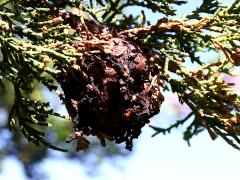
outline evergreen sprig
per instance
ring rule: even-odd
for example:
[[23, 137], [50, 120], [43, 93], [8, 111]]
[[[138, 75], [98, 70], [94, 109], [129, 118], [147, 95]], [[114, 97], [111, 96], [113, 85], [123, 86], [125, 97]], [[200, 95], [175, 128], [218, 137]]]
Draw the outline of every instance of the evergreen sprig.
[[[184, 139], [188, 141], [205, 128], [214, 140], [217, 134], [235, 148], [239, 149], [240, 115], [240, 95], [221, 77], [226, 73], [231, 75], [233, 67], [240, 66], [240, 31], [240, 17], [239, 13], [240, 7], [240, 1], [237, 0], [227, 8], [214, 0], [204, 0], [201, 6], [183, 20], [169, 18], [177, 13], [173, 5], [182, 5], [187, 1], [167, 0], [151, 1], [153, 0], [142, 1], [128, 0], [124, 1], [116, 0], [77, 1], [67, 0], [58, 1], [34, 0], [6, 1], [0, 1], [0, 45], [3, 58], [0, 62], [0, 79], [8, 79], [14, 85], [15, 99], [9, 118], [9, 127], [19, 127], [27, 139], [37, 144], [42, 143], [52, 148], [59, 149], [45, 142], [43, 127], [49, 125], [47, 119], [50, 115], [57, 115], [49, 108], [49, 104], [31, 99], [29, 95], [36, 88], [35, 84], [39, 83], [47, 87], [51, 90], [57, 90], [58, 77], [61, 72], [58, 68], [73, 64], [78, 58], [88, 55], [88, 50], [84, 51], [76, 50], [75, 44], [81, 42], [93, 44], [97, 47], [99, 42], [87, 42], [86, 38], [79, 33], [79, 21], [81, 21], [80, 4], [85, 18], [95, 19], [98, 24], [100, 20], [108, 29], [115, 28], [119, 35], [127, 36], [130, 40], [139, 45], [145, 56], [149, 59], [152, 70], [158, 72], [157, 76], [159, 84], [162, 88], [177, 94], [181, 103], [186, 103], [192, 111], [188, 117], [165, 129], [154, 127], [157, 133], [166, 133], [188, 121], [192, 121], [184, 133]], [[165, 16], [155, 24], [148, 24], [143, 10], [141, 15], [131, 14], [127, 17], [124, 13], [124, 8], [137, 6], [146, 8]], [[210, 51], [222, 52], [225, 57], [209, 63], [197, 55], [200, 51], [206, 53]], [[197, 63], [200, 68], [194, 69], [184, 63], [189, 61], [191, 63]], [[202, 17], [200, 13], [207, 13], [208, 17]], [[142, 16], [142, 22], [139, 21]]]

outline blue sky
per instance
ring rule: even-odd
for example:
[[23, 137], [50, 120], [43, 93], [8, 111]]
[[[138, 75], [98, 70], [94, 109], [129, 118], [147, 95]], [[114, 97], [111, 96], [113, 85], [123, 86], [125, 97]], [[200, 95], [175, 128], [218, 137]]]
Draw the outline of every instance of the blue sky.
[[[232, 179], [236, 179], [239, 175], [240, 152], [228, 145], [220, 138], [214, 141], [212, 141], [207, 132], [204, 132], [192, 139], [191, 143], [191, 147], [188, 147], [186, 142], [182, 140], [181, 128], [165, 136], [161, 135], [151, 138], [153, 132], [150, 128], [145, 127], [142, 134], [135, 143], [133, 155], [127, 158], [118, 158], [114, 164], [107, 160], [98, 168], [99, 174], [96, 176], [90, 177], [86, 176], [85, 171], [86, 165], [60, 158], [54, 158], [45, 160], [38, 168], [39, 168], [49, 173], [49, 179], [52, 180], [67, 179], [102, 180], [108, 180], [112, 179], [117, 180], [143, 179], [147, 178], [151, 179], [155, 178], [167, 180], [192, 180], [215, 179], [219, 180]], [[3, 172], [0, 176], [0, 180], [9, 180], [13, 179], [24, 180], [21, 165], [12, 158], [4, 159], [3, 168]], [[160, 115], [156, 116], [153, 121], [167, 121], [175, 118], [175, 112], [170, 108], [170, 104], [164, 103]]]
[[[234, 149], [219, 137], [213, 142], [206, 131], [191, 139], [191, 147], [188, 147], [186, 142], [182, 140], [182, 129], [180, 128], [165, 136], [161, 135], [151, 138], [153, 130], [146, 126], [143, 130], [143, 132], [137, 141], [135, 141], [133, 154], [127, 158], [118, 158], [114, 164], [108, 160], [104, 161], [98, 170], [99, 172], [98, 176], [88, 177], [85, 172], [85, 164], [80, 164], [74, 161], [70, 161], [62, 158], [51, 158], [44, 161], [39, 167], [39, 168], [48, 172], [49, 174], [49, 180], [71, 179], [98, 180], [104, 179], [105, 180], [111, 179], [118, 180], [147, 179], [182, 180], [195, 180], [212, 179], [223, 180], [230, 179], [230, 180], [239, 178], [239, 172], [240, 152]], [[12, 157], [10, 157], [3, 160], [2, 168], [3, 172], [0, 175], [0, 180], [12, 180], [10, 179], [24, 180], [21, 164]], [[172, 121], [176, 119], [176, 113], [168, 102], [166, 100], [161, 109], [161, 113], [153, 118], [152, 123], [157, 124], [169, 125]], [[191, 1], [191, 3], [187, 5], [179, 12], [179, 17], [183, 16], [189, 11], [189, 7], [197, 6], [199, 1]], [[146, 15], [151, 17], [153, 21], [159, 16], [148, 13]], [[233, 1], [221, 1], [227, 3]]]

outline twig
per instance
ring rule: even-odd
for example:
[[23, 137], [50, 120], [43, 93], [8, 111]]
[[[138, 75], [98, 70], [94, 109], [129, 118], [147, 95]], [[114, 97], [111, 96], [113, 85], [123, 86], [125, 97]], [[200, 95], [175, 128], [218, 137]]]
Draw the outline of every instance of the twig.
[[189, 118], [191, 118], [192, 115], [193, 117], [194, 113], [192, 112], [188, 114], [184, 119], [180, 120], [179, 120], [174, 124], [172, 125], [167, 128], [161, 128], [150, 125], [151, 129], [152, 127], [156, 132], [151, 136], [153, 137], [160, 133], [167, 134], [165, 133], [170, 133], [170, 132], [173, 128], [177, 128], [179, 125], [183, 125]]

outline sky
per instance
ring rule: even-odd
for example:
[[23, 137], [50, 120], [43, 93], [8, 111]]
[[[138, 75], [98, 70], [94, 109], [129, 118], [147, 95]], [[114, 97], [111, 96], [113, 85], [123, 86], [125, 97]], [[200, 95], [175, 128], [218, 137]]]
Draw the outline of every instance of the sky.
[[[134, 150], [131, 156], [124, 158], [117, 158], [114, 163], [108, 160], [104, 161], [98, 170], [98, 175], [89, 177], [85, 172], [85, 165], [74, 161], [67, 160], [63, 158], [50, 158], [45, 160], [39, 167], [39, 169], [48, 172], [48, 180], [74, 179], [77, 180], [92, 180], [99, 179], [108, 180], [112, 179], [117, 180], [150, 179], [179, 180], [205, 180], [213, 179], [222, 180], [231, 179], [229, 180], [239, 179], [239, 172], [240, 152], [234, 149], [219, 137], [213, 142], [206, 131], [205, 131], [192, 139], [190, 148], [182, 138], [182, 128], [180, 128], [167, 135], [159, 135], [153, 138], [150, 136], [154, 133], [152, 129], [147, 126], [143, 128], [143, 132], [138, 139], [134, 143]], [[0, 175], [0, 180], [10, 180], [14, 179], [21, 180], [25, 180], [21, 165], [14, 157], [9, 157], [4, 159], [1, 167], [3, 171]], [[178, 113], [172, 108], [172, 104], [168, 101], [165, 101], [162, 106], [160, 114], [154, 117], [151, 121], [152, 124], [170, 125], [176, 118]], [[185, 15], [189, 9], [189, 7], [197, 6], [197, 0], [185, 6], [184, 10], [180, 12], [180, 17]], [[158, 15], [146, 14], [154, 20], [156, 19]], [[229, 3], [233, 1], [224, 1], [224, 3]]]
[[[38, 168], [49, 173], [48, 180], [71, 179], [98, 180], [121, 180], [144, 179], [148, 178], [151, 179], [155, 178], [167, 180], [192, 180], [215, 179], [219, 180], [232, 179], [230, 180], [236, 179], [239, 175], [240, 152], [234, 149], [220, 138], [212, 141], [207, 132], [205, 131], [192, 139], [190, 148], [182, 138], [182, 129], [180, 128], [165, 136], [161, 135], [151, 138], [153, 131], [146, 126], [138, 140], [135, 141], [133, 154], [127, 158], [120, 158], [116, 159], [117, 162], [113, 163], [107, 160], [98, 169], [99, 172], [96, 176], [88, 177], [85, 172], [86, 165], [60, 158], [54, 158], [46, 159]], [[9, 180], [13, 179], [24, 180], [23, 174], [20, 163], [19, 163], [11, 157], [4, 160], [3, 167], [3, 172], [0, 176], [0, 180]], [[158, 121], [167, 121], [176, 117], [176, 112], [170, 108], [170, 103], [164, 103], [162, 107], [160, 115], [154, 117], [153, 122]]]

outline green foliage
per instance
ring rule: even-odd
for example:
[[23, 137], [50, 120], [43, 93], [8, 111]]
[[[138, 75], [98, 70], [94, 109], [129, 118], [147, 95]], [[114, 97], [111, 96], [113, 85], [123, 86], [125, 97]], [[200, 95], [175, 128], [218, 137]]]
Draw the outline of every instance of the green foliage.
[[[215, 0], [204, 0], [201, 6], [195, 10], [185, 19], [180, 20], [169, 18], [176, 15], [175, 5], [181, 6], [187, 1], [169, 0], [148, 1], [122, 0], [71, 1], [67, 0], [58, 1], [38, 0], [30, 1], [26, 0], [14, 1], [0, 1], [0, 45], [3, 58], [0, 62], [0, 83], [4, 78], [13, 84], [15, 97], [9, 116], [9, 128], [19, 127], [26, 138], [36, 144], [43, 144], [55, 149], [60, 149], [47, 143], [44, 139], [44, 126], [49, 126], [48, 116], [60, 116], [49, 108], [49, 104], [31, 98], [31, 94], [36, 88], [36, 84], [40, 84], [52, 91], [57, 91], [59, 74], [59, 67], [70, 66], [80, 57], [85, 56], [86, 52], [80, 52], [73, 48], [74, 44], [85, 40], [78, 32], [80, 15], [79, 4], [83, 6], [83, 18], [93, 19], [116, 29], [120, 35], [128, 36], [130, 40], [139, 45], [144, 54], [149, 60], [151, 69], [158, 72], [156, 76], [162, 89], [167, 90], [177, 94], [181, 103], [186, 103], [192, 111], [189, 116], [166, 129], [153, 127], [157, 133], [166, 133], [186, 122], [191, 121], [184, 134], [184, 139], [188, 141], [202, 130], [207, 129], [213, 139], [219, 135], [235, 148], [239, 149], [240, 119], [240, 96], [223, 78], [224, 74], [232, 75], [233, 69], [240, 65], [239, 45], [240, 35], [239, 31], [240, 25], [240, 1], [236, 0], [231, 6], [225, 7]], [[222, 52], [222, 57], [209, 63], [199, 57], [199, 52], [208, 53], [208, 51]], [[155, 24], [150, 24], [143, 13], [147, 9], [165, 16]], [[129, 7], [142, 7], [142, 13], [125, 15], [124, 10]], [[185, 62], [199, 64], [196, 70]], [[209, 15], [206, 17], [201, 17], [202, 12]], [[59, 96], [63, 99], [61, 92]]]
[[217, 0], [214, 1], [210, 0], [203, 0], [203, 2], [200, 7], [197, 8], [197, 9], [192, 12], [192, 14], [187, 16], [188, 18], [193, 19], [193, 18], [196, 19], [201, 19], [201, 13], [212, 14], [214, 14], [216, 11], [217, 10], [221, 7], [221, 3]]

